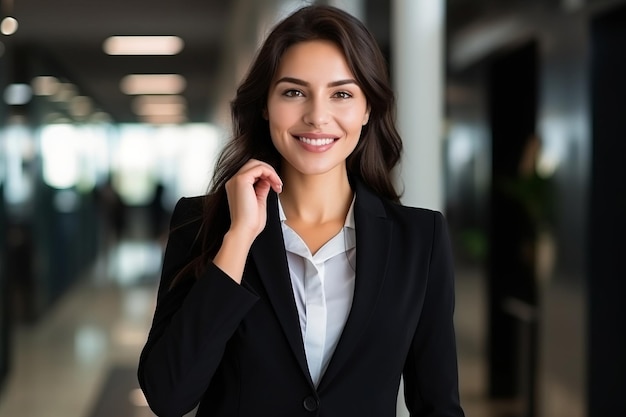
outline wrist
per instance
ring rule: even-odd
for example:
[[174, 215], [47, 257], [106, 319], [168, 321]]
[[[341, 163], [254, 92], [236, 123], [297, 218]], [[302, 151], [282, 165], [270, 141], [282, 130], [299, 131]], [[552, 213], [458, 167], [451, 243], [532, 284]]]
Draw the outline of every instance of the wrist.
[[237, 283], [241, 282], [245, 265], [250, 248], [254, 239], [246, 234], [242, 234], [229, 230], [225, 235], [221, 246], [213, 260], [213, 263], [233, 279]]
[[256, 236], [250, 233], [246, 233], [245, 231], [231, 229], [226, 232], [223, 238], [222, 246], [226, 245], [230, 247], [239, 248], [249, 250]]

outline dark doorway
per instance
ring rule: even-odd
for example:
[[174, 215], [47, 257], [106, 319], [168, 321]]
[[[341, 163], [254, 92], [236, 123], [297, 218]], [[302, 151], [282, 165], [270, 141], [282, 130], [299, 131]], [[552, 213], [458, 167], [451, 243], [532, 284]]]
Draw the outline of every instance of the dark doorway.
[[538, 71], [538, 47], [534, 40], [496, 54], [488, 65], [487, 80], [488, 106], [492, 145], [492, 181], [491, 190], [488, 275], [489, 304], [488, 311], [488, 358], [489, 394], [491, 398], [512, 400], [519, 405], [519, 416], [533, 416], [535, 407], [535, 386], [537, 347], [537, 316], [538, 298], [535, 271], [535, 241], [537, 229], [536, 218], [531, 208], [541, 197], [534, 168], [540, 140], [535, 136], [537, 107]]
[[626, 384], [626, 361], [624, 357], [626, 350], [626, 269], [624, 258], [626, 251], [626, 105], [626, 6], [596, 17], [591, 24], [592, 147], [590, 213], [588, 225], [588, 303], [589, 307], [588, 332], [588, 416], [626, 416], [626, 402], [623, 397]]

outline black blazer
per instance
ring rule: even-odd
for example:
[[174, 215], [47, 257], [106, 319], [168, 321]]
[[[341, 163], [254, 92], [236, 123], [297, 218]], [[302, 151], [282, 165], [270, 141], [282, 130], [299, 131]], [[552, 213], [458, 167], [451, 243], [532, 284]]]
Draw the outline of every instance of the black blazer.
[[237, 284], [212, 263], [197, 281], [190, 277], [168, 291], [172, 278], [198, 251], [197, 238], [201, 198], [180, 199], [173, 213], [153, 323], [139, 362], [138, 378], [150, 406], [157, 415], [164, 417], [181, 416], [199, 404], [196, 416], [285, 417], [309, 416], [338, 417], [395, 417], [400, 378], [404, 374], [405, 394], [408, 409], [413, 417], [463, 417], [458, 397], [457, 364], [453, 320], [454, 298], [452, 257], [444, 218], [439, 212], [401, 206], [380, 198], [356, 180], [355, 220], [357, 245], [355, 292], [349, 317], [330, 363], [317, 388], [313, 385], [308, 371], [282, 236], [276, 194], [268, 196], [268, 218], [266, 227], [251, 247], [241, 286]]

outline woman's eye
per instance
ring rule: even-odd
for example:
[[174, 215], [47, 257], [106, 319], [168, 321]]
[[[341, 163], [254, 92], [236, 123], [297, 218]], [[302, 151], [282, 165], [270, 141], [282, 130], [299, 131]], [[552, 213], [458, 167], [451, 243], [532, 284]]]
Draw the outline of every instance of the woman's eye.
[[283, 95], [287, 97], [302, 97], [303, 95], [303, 93], [301, 91], [293, 89], [291, 89], [284, 92]]
[[344, 91], [340, 91], [334, 94], [335, 99], [336, 98], [345, 99], [351, 98], [353, 96], [349, 93]]

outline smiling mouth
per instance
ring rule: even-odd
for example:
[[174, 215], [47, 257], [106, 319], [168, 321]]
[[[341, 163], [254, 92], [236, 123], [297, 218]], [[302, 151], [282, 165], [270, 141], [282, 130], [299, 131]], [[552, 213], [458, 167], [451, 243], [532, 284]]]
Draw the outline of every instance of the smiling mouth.
[[298, 137], [297, 139], [301, 142], [302, 142], [308, 145], [315, 146], [323, 146], [328, 145], [332, 143], [337, 139], [333, 138], [317, 138], [315, 139], [303, 137]]

